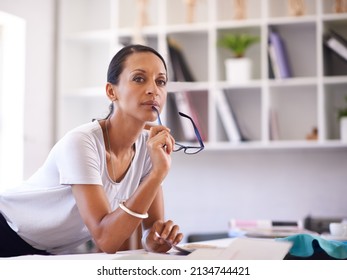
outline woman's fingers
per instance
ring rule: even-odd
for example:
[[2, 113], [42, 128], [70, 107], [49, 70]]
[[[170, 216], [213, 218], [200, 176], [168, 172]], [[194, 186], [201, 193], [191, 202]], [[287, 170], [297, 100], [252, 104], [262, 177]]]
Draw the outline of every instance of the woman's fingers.
[[[179, 233], [179, 226], [175, 224], [170, 220], [166, 221], [168, 222], [158, 224], [154, 224], [154, 228], [157, 233], [158, 231], [158, 233], [162, 239], [164, 239], [170, 242], [171, 243], [177, 244], [178, 243], [182, 240], [183, 236], [183, 234], [181, 233]], [[160, 242], [160, 238], [158, 236], [158, 240], [161, 244], [162, 243], [164, 242]]]
[[173, 149], [175, 141], [171, 134], [169, 129], [163, 126], [158, 126], [151, 128], [150, 131], [148, 143], [151, 148], [159, 148], [164, 149], [167, 153], [171, 153]]

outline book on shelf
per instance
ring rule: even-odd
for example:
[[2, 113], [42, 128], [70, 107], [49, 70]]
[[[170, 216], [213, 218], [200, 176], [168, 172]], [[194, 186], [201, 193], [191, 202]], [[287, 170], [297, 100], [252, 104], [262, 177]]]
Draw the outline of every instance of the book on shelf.
[[274, 31], [275, 30], [270, 30], [269, 35], [269, 52], [272, 63], [272, 66], [274, 70], [275, 78], [277, 74], [279, 78], [283, 79], [284, 78], [288, 78], [292, 77], [291, 67], [290, 66], [289, 59], [286, 47], [283, 40], [278, 32]]
[[276, 56], [274, 48], [272, 44], [268, 44], [268, 50], [269, 64], [270, 78], [278, 79], [281, 78], [280, 72], [277, 59], [276, 60]]
[[346, 61], [347, 61], [347, 39], [343, 38], [341, 35], [336, 32], [332, 30], [330, 30], [329, 34], [326, 35], [325, 41], [325, 45], [335, 52], [337, 54], [343, 59]]
[[195, 79], [188, 64], [186, 60], [183, 52], [179, 44], [175, 41], [171, 39], [168, 39], [168, 49], [170, 58], [170, 62], [172, 70], [173, 76], [173, 81], [180, 81], [191, 82], [195, 81]]
[[216, 105], [223, 125], [229, 140], [229, 141], [234, 142], [240, 142], [242, 139], [238, 125], [234, 114], [225, 94], [226, 93], [222, 90], [217, 90], [216, 93]]
[[274, 79], [275, 77], [275, 75], [273, 67], [272, 58], [270, 56], [270, 52], [268, 48], [268, 56], [267, 54], [268, 62], [268, 78], [270, 79]]
[[[173, 93], [174, 99], [178, 112], [181, 112], [191, 117], [194, 121], [199, 130], [200, 132], [201, 130], [199, 126], [200, 126], [198, 120], [197, 114], [194, 108], [191, 103], [192, 103], [190, 99], [189, 92], [180, 91], [178, 92]], [[197, 140], [196, 137], [195, 133], [194, 128], [190, 121], [183, 117], [177, 116], [178, 120], [179, 119], [185, 141], [191, 142]]]
[[276, 110], [272, 108], [271, 107], [269, 111], [270, 127], [270, 140], [279, 140], [280, 138], [279, 126], [278, 121], [278, 115]]

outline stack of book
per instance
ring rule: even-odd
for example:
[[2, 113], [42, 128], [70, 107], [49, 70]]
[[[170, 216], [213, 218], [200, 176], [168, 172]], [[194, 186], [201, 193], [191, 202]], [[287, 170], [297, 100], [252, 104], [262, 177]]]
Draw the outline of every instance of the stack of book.
[[287, 221], [257, 220], [247, 220], [231, 219], [229, 222], [229, 228], [228, 233], [230, 237], [237, 237], [241, 236], [261, 238], [275, 238], [286, 237], [292, 235], [304, 233], [317, 234], [317, 233], [307, 230], [303, 226], [303, 221]]

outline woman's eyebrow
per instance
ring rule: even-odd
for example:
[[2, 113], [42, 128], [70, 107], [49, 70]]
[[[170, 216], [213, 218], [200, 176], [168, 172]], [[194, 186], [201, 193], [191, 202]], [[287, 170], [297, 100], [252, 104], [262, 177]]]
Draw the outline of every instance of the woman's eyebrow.
[[135, 69], [131, 71], [131, 73], [134, 72], [141, 72], [146, 73], [146, 71], [142, 69], [138, 68], [140, 69]]
[[[144, 69], [138, 68], [133, 70], [132, 69], [131, 73], [135, 72], [139, 72], [146, 73], [146, 71]], [[165, 72], [161, 72], [157, 74], [159, 75], [157, 76], [165, 76], [166, 78], [167, 74]]]

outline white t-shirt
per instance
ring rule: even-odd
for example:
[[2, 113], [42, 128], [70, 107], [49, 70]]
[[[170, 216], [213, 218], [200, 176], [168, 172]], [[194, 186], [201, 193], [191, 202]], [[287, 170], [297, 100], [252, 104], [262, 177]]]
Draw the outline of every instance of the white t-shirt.
[[145, 130], [136, 141], [136, 150], [134, 158], [123, 180], [119, 183], [114, 182], [109, 176], [107, 170], [105, 148], [102, 130], [97, 120], [76, 128], [65, 135], [52, 149], [42, 167], [20, 186], [8, 190], [0, 195], [0, 211], [6, 219], [13, 230], [33, 247], [56, 254], [63, 253], [91, 239], [91, 235], [81, 219], [71, 188], [71, 184], [95, 184], [102, 185], [104, 189], [112, 209], [116, 209], [121, 201], [128, 199], [135, 191], [143, 178], [148, 174], [152, 166], [146, 146], [146, 142], [148, 138], [148, 134]]

